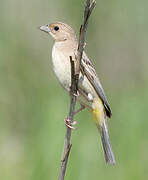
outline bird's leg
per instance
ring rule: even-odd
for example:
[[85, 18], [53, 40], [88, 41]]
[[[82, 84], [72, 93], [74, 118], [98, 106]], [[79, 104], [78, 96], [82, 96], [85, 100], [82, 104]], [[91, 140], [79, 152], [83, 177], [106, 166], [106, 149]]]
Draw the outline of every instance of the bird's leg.
[[69, 94], [69, 96], [71, 96], [74, 95], [72, 96], [78, 97], [80, 94], [78, 90], [76, 93], [72, 93], [71, 91], [71, 87], [70, 87], [68, 88], [67, 89], [67, 90]]
[[[68, 119], [70, 118], [65, 118], [64, 121], [65, 125], [69, 128], [75, 130], [75, 127], [73, 127], [77, 122], [73, 120]], [[82, 104], [80, 104], [81, 106], [78, 110], [74, 112], [74, 116], [75, 115], [84, 109], [85, 109], [85, 105], [84, 107]]]
[[76, 111], [74, 112], [74, 116], [75, 115], [80, 112], [84, 109], [85, 109], [85, 106], [81, 104], [80, 105], [81, 107]]
[[73, 120], [68, 119], [70, 118], [65, 118], [64, 121], [65, 125], [69, 128], [75, 130], [75, 127], [72, 126], [75, 125], [77, 122]]
[[79, 94], [78, 90], [77, 93], [73, 93], [75, 94], [71, 93], [70, 89], [69, 91], [69, 95], [71, 96], [72, 95], [76, 97], [80, 96], [79, 95]]

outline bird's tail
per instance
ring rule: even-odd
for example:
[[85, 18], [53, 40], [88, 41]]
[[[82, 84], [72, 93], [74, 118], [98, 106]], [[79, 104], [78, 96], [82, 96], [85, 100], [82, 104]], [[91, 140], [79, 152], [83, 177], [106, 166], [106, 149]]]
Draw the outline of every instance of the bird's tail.
[[102, 103], [100, 99], [98, 98], [94, 100], [93, 105], [93, 111], [92, 109], [93, 117], [94, 121], [99, 131], [101, 138], [103, 148], [104, 152], [105, 159], [107, 164], [115, 164], [115, 160], [114, 155], [112, 151], [111, 145], [110, 145], [108, 132], [106, 123], [106, 119], [104, 111], [104, 108]]

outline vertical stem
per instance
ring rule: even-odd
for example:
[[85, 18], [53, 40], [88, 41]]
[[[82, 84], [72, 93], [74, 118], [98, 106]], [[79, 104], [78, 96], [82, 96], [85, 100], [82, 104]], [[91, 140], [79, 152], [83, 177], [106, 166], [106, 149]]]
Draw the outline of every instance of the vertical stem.
[[[80, 29], [79, 40], [77, 53], [77, 57], [73, 60], [71, 56], [70, 55], [71, 69], [71, 78], [70, 101], [70, 105], [68, 119], [72, 121], [74, 116], [76, 101], [76, 97], [78, 89], [78, 84], [80, 69], [82, 56], [84, 48], [85, 38], [88, 21], [90, 15], [95, 6], [96, 2], [97, 1], [93, 0], [91, 4], [90, 5], [90, 0], [86, 0], [85, 5], [84, 15], [83, 22]], [[66, 134], [65, 136], [63, 150], [61, 160], [59, 176], [58, 175], [58, 180], [64, 180], [66, 170], [68, 159], [72, 144], [70, 143], [71, 133], [71, 129], [68, 127], [66, 127]]]
[[[58, 180], [64, 180], [64, 178], [66, 170], [68, 159], [70, 151], [72, 144], [70, 143], [71, 133], [71, 129], [68, 127], [66, 127], [66, 134], [65, 136], [63, 150], [61, 159], [60, 170]], [[71, 90], [70, 95], [71, 93], [70, 100], [70, 107], [69, 112], [68, 119], [72, 121], [74, 116], [76, 101], [76, 97], [77, 96], [73, 95], [77, 93], [77, 76], [75, 75], [75, 71], [74, 60], [73, 62], [72, 57], [70, 57], [71, 67]]]

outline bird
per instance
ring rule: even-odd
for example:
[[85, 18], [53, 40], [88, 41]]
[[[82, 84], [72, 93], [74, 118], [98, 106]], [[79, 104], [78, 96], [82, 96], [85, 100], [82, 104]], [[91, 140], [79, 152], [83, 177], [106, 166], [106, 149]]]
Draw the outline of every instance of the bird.
[[[108, 102], [98, 76], [91, 62], [84, 51], [83, 52], [82, 58], [80, 66], [80, 71], [78, 85], [78, 92], [77, 101], [80, 103], [81, 107], [77, 112], [80, 112], [83, 108], [88, 108], [91, 113], [92, 113], [94, 122], [100, 134], [105, 160], [107, 164], [115, 164], [115, 160], [111, 145], [109, 141], [109, 137], [107, 125], [107, 117], [111, 117], [112, 113]], [[60, 22], [52, 22], [54, 23], [47, 24], [39, 27], [41, 31], [43, 31], [50, 35], [54, 39], [54, 44], [52, 50], [52, 59], [53, 69], [56, 76], [59, 82], [66, 91], [70, 93], [71, 79], [71, 72], [70, 55], [74, 60], [76, 57], [76, 51], [78, 47], [78, 42], [74, 30], [68, 25], [64, 23]], [[67, 120], [66, 119], [65, 123], [69, 128], [73, 128], [73, 123]]]

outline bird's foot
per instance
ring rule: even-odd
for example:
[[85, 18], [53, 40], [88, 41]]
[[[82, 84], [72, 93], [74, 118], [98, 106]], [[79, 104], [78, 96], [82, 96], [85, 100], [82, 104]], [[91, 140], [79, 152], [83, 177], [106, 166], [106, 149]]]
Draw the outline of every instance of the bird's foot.
[[80, 95], [78, 90], [76, 93], [72, 93], [69, 87], [68, 91], [70, 96], [73, 96], [78, 97]]
[[70, 118], [66, 118], [65, 117], [64, 122], [66, 126], [67, 127], [73, 130], [77, 129], [74, 127], [73, 127], [77, 122], [73, 120], [68, 119]]
[[79, 95], [79, 92], [77, 90], [77, 93], [72, 94], [76, 97], [80, 96]]
[[76, 97], [78, 97], [80, 95], [78, 91], [76, 92], [78, 93], [71, 93], [70, 91], [70, 95], [72, 95]]

